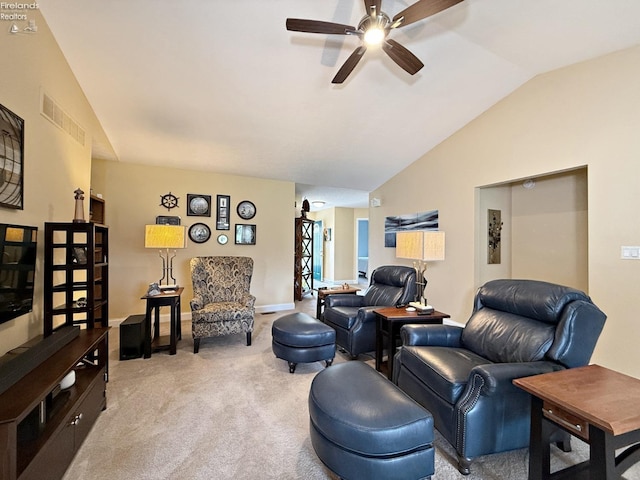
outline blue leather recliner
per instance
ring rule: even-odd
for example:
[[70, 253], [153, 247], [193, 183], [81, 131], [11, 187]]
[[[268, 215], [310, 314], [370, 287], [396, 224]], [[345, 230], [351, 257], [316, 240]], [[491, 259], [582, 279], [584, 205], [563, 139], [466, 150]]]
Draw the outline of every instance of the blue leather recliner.
[[[586, 365], [589, 361], [607, 317], [585, 293], [572, 288], [535, 280], [494, 280], [485, 284], [476, 293], [473, 312], [464, 328], [448, 325], [407, 325], [401, 328], [402, 347], [395, 357], [393, 382], [432, 413], [435, 427], [457, 451], [459, 472], [469, 474], [473, 457], [527, 447], [529, 442], [530, 422], [530, 395], [513, 385], [512, 379]], [[568, 433], [554, 439], [567, 452], [570, 448]]]
[[376, 317], [374, 310], [383, 306], [391, 306], [405, 304], [415, 300], [416, 290], [416, 273], [414, 268], [405, 266], [380, 266], [373, 271], [370, 278], [370, 285], [364, 295], [328, 295], [325, 299], [325, 309], [322, 317], [324, 322], [336, 330], [336, 344], [348, 352], [353, 359], [362, 353], [375, 351], [376, 323]]

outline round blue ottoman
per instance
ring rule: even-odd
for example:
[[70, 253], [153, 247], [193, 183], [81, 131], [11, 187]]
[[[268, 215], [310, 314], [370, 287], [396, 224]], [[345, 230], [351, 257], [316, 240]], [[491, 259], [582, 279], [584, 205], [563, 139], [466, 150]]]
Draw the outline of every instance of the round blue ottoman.
[[327, 367], [331, 365], [335, 354], [335, 340], [336, 334], [334, 329], [302, 312], [297, 312], [282, 317], [274, 321], [272, 328], [272, 349], [276, 357], [288, 361], [290, 373], [294, 373], [297, 363], [307, 363], [325, 360]]
[[435, 470], [434, 427], [432, 415], [374, 369], [358, 360], [336, 365], [317, 374], [312, 383], [309, 394], [310, 436], [314, 450], [322, 462], [343, 480], [422, 480], [431, 478]]

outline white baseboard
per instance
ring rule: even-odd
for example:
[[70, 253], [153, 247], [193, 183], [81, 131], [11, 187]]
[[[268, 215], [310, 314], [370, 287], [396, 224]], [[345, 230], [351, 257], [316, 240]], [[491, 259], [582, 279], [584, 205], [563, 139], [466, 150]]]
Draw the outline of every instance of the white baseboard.
[[289, 310], [295, 310], [295, 303], [288, 303], [286, 304], [280, 304], [255, 306], [255, 312], [261, 314]]

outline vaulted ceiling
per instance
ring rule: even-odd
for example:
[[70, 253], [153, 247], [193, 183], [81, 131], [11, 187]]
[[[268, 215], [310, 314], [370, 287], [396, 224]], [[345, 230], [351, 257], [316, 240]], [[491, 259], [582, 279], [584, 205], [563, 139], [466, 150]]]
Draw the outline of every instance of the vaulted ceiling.
[[[356, 26], [364, 13], [364, 0], [42, 0], [38, 5], [103, 126], [119, 161], [170, 166], [293, 181], [299, 196], [327, 201], [326, 206], [366, 206], [367, 194], [537, 74], [640, 44], [640, 0], [466, 0], [429, 18], [393, 31], [389, 36], [416, 55], [426, 66], [412, 77], [381, 52], [369, 50], [344, 84], [333, 85], [330, 81], [359, 43], [357, 37], [291, 32], [285, 29], [286, 17], [322, 20]], [[415, 2], [411, 0], [382, 0], [382, 10], [391, 17]], [[96, 157], [112, 157], [102, 145], [94, 145]]]

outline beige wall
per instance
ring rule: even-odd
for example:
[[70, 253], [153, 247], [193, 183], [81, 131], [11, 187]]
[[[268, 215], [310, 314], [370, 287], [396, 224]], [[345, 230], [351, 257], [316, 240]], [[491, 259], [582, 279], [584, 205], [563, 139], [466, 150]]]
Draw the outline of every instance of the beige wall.
[[511, 219], [512, 225], [512, 277], [538, 279], [571, 286], [585, 291], [589, 291], [588, 276], [588, 244], [587, 173], [585, 168], [574, 171], [536, 179], [534, 188], [526, 189], [520, 184], [513, 185], [512, 190], [513, 206]]
[[[0, 36], [0, 49], [3, 53], [3, 68], [0, 77], [0, 103], [25, 120], [24, 171], [24, 210], [15, 210], [0, 208], [0, 222], [38, 226], [38, 259], [35, 279], [34, 312], [0, 325], [0, 355], [42, 332], [43, 326], [43, 263], [44, 221], [72, 221], [74, 214], [74, 190], [79, 187], [88, 193], [90, 188], [92, 142], [100, 143], [103, 150], [114, 154], [99, 123], [39, 12], [35, 10], [29, 13], [39, 27], [36, 34], [8, 35], [9, 22], [2, 22], [6, 29]], [[85, 146], [81, 145], [65, 132], [40, 114], [40, 98], [42, 90], [52, 97], [86, 132]], [[88, 218], [88, 202], [85, 200], [85, 218]]]
[[[110, 318], [117, 321], [131, 314], [143, 313], [145, 306], [139, 297], [146, 292], [149, 283], [156, 281], [161, 277], [161, 261], [156, 250], [144, 248], [144, 225], [154, 223], [157, 215], [180, 215], [182, 225], [188, 226], [200, 222], [207, 224], [212, 232], [211, 239], [201, 245], [188, 240], [186, 249], [178, 251], [174, 263], [174, 276], [180, 285], [184, 287], [182, 311], [189, 312], [188, 300], [193, 297], [189, 269], [189, 259], [196, 256], [217, 255], [249, 256], [255, 260], [251, 289], [256, 298], [256, 310], [260, 312], [293, 308], [293, 289], [294, 199], [294, 186], [292, 182], [268, 180], [179, 169], [153, 167], [117, 162], [95, 160], [93, 169], [94, 191], [102, 194], [106, 204], [106, 223], [110, 228]], [[212, 195], [213, 211], [211, 217], [186, 216], [186, 201], [188, 193]], [[217, 194], [231, 195], [231, 230], [218, 232], [215, 228], [215, 200]], [[256, 224], [257, 239], [256, 245], [235, 245], [233, 231], [235, 223]], [[243, 200], [250, 200], [256, 205], [257, 213], [252, 220], [242, 221], [236, 212], [236, 205]], [[169, 211], [160, 205], [161, 196], [170, 191], [178, 197], [179, 206]], [[225, 245], [219, 245], [216, 239], [219, 233], [226, 233], [230, 241]]]
[[334, 280], [347, 283], [357, 281], [357, 277], [355, 251], [355, 230], [354, 226], [355, 222], [354, 213], [354, 209], [350, 208], [335, 208], [335, 227], [333, 231], [333, 240], [335, 251]]
[[[636, 87], [640, 74], [640, 46], [539, 76], [529, 82], [369, 195], [382, 199], [382, 207], [370, 209], [370, 260], [373, 265], [395, 261], [392, 250], [383, 248], [384, 216], [407, 212], [408, 203], [417, 211], [439, 209], [441, 229], [447, 233], [447, 260], [430, 265], [428, 292], [430, 302], [443, 311], [450, 313], [455, 321], [465, 322], [471, 311], [473, 296], [477, 283], [475, 238], [477, 187], [588, 166], [588, 293], [609, 317], [593, 357], [594, 362], [640, 377], [640, 354], [637, 349], [640, 327], [637, 317], [637, 283], [640, 276], [640, 261], [620, 260], [620, 245], [640, 245], [640, 222], [636, 222], [640, 195], [637, 185], [640, 177], [640, 136], [636, 133], [640, 120], [640, 90]], [[426, 171], [433, 180], [426, 189], [422, 184]]]

